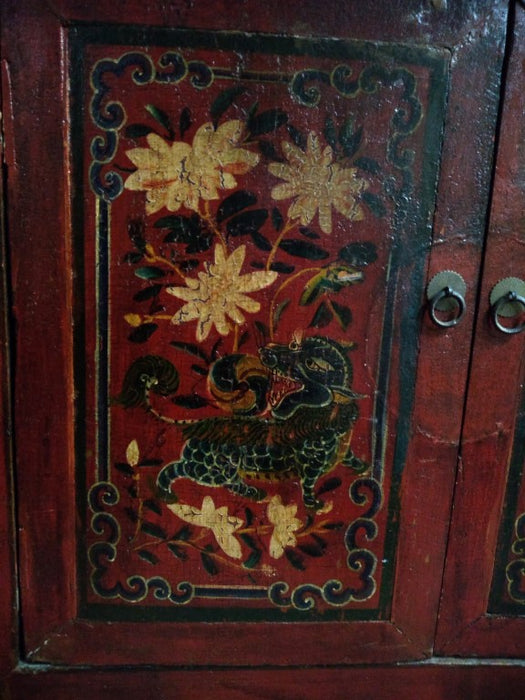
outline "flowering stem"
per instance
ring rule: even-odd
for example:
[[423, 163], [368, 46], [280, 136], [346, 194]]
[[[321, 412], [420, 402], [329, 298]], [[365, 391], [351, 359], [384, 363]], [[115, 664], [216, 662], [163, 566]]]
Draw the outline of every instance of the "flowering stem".
[[204, 209], [204, 213], [199, 212], [200, 216], [204, 219], [209, 226], [213, 232], [218, 238], [225, 252], [227, 250], [227, 246], [226, 241], [222, 233], [218, 227], [212, 214], [211, 213], [210, 208], [209, 201], [205, 201]]
[[319, 268], [310, 267], [312, 268], [305, 268], [299, 271], [285, 280], [276, 291], [272, 299], [270, 307], [270, 322], [269, 326], [270, 334], [270, 339], [273, 340], [275, 331], [275, 302], [280, 293], [300, 276], [306, 273], [319, 273]]
[[268, 257], [266, 264], [266, 271], [269, 271], [276, 254], [279, 246], [285, 235], [293, 228], [298, 224], [297, 220], [292, 220], [288, 219], [281, 231], [278, 237], [274, 243]]
[[145, 251], [145, 257], [149, 263], [160, 263], [166, 265], [178, 275], [181, 279], [186, 280], [183, 274], [176, 263], [173, 262], [161, 255], [157, 255], [152, 245], [148, 244]]

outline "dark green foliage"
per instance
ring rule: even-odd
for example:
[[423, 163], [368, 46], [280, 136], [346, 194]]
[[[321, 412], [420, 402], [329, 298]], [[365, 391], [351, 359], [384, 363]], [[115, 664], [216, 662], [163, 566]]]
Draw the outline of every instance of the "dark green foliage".
[[147, 104], [145, 108], [158, 123], [164, 127], [168, 134], [170, 139], [173, 140], [175, 136], [174, 130], [169, 117], [164, 111], [157, 107], [151, 104]]
[[159, 560], [157, 556], [147, 550], [141, 550], [138, 552], [138, 556], [145, 561], [153, 565], [158, 564]]
[[153, 523], [145, 521], [141, 525], [141, 531], [156, 538], [163, 540], [167, 539], [167, 535], [163, 529], [159, 526]]
[[371, 174], [375, 175], [379, 175], [381, 171], [381, 167], [379, 163], [375, 160], [371, 158], [367, 157], [360, 157], [355, 160], [353, 164], [357, 167]]
[[135, 269], [135, 275], [142, 279], [149, 280], [158, 279], [164, 277], [166, 273], [160, 268], [153, 266], [146, 266]]
[[179, 560], [184, 561], [188, 559], [188, 554], [185, 550], [178, 546], [173, 543], [167, 543], [167, 547], [172, 554]]
[[282, 110], [278, 109], [270, 109], [259, 114], [251, 115], [248, 120], [247, 127], [250, 133], [251, 137], [253, 137], [272, 132], [276, 130], [281, 126], [287, 123], [288, 118], [286, 113]]
[[256, 203], [257, 199], [256, 195], [251, 192], [244, 190], [238, 190], [223, 200], [217, 209], [216, 220], [218, 225], [235, 214]]
[[133, 297], [133, 300], [139, 302], [145, 301], [154, 298], [159, 294], [162, 289], [162, 284], [153, 284], [136, 293]]
[[376, 246], [370, 242], [358, 242], [348, 244], [339, 251], [338, 258], [353, 266], [359, 267], [363, 267], [373, 262], [377, 259], [377, 255]]
[[319, 306], [316, 311], [308, 327], [319, 328], [323, 328], [327, 326], [333, 320], [333, 316], [332, 312], [326, 303], [323, 301]]
[[217, 96], [210, 107], [210, 116], [215, 126], [216, 126], [220, 118], [227, 109], [232, 105], [236, 98], [245, 92], [245, 88], [239, 85], [225, 89]]
[[143, 500], [143, 506], [149, 510], [156, 513], [156, 514], [161, 515], [162, 511], [160, 506], [154, 499]]
[[228, 235], [232, 236], [251, 235], [257, 232], [264, 224], [268, 217], [268, 211], [265, 209], [257, 209], [239, 214], [228, 221], [227, 228]]
[[131, 333], [127, 336], [129, 341], [135, 343], [143, 343], [147, 341], [150, 337], [157, 329], [158, 325], [154, 323], [145, 323], [133, 329]]
[[193, 410], [199, 409], [208, 405], [208, 400], [201, 396], [194, 393], [194, 394], [183, 395], [172, 398], [173, 403], [179, 406]]
[[304, 571], [306, 568], [304, 562], [304, 558], [296, 551], [294, 549], [286, 548], [285, 551], [285, 555], [288, 560], [293, 567], [298, 570]]
[[341, 478], [337, 477], [332, 477], [327, 479], [326, 479], [318, 490], [317, 493], [318, 496], [325, 493], [333, 490], [339, 487], [342, 482]]
[[383, 202], [379, 196], [370, 192], [366, 191], [361, 194], [362, 201], [366, 204], [373, 214], [375, 216], [378, 218], [382, 218], [386, 215], [387, 211], [386, 207]]
[[125, 128], [124, 133], [124, 137], [131, 139], [136, 139], [145, 136], [154, 131], [150, 126], [143, 124], [130, 124]]
[[271, 214], [272, 222], [274, 229], [278, 232], [281, 230], [284, 224], [284, 219], [280, 211], [275, 207], [274, 207]]
[[352, 314], [349, 308], [334, 301], [331, 302], [332, 310], [335, 317], [341, 328], [346, 331], [348, 327], [352, 320]]
[[134, 471], [132, 467], [128, 464], [126, 463], [118, 463], [118, 462], [114, 464], [114, 466], [117, 470], [127, 475], [128, 476], [132, 476], [134, 475]]
[[286, 239], [279, 242], [279, 247], [287, 253], [294, 256], [310, 260], [320, 260], [325, 259], [329, 256], [328, 252], [315, 244], [311, 242], [300, 239]]
[[179, 120], [179, 129], [182, 140], [185, 133], [191, 126], [192, 122], [191, 117], [191, 113], [188, 107], [184, 107], [181, 113]]
[[209, 575], [214, 576], [218, 574], [219, 570], [213, 558], [209, 554], [205, 552], [201, 552], [201, 560], [204, 567], [206, 571]]

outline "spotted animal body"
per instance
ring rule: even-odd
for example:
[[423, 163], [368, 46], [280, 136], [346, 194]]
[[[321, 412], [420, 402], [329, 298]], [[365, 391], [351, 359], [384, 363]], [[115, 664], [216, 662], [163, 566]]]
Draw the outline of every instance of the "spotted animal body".
[[252, 416], [213, 417], [183, 425], [184, 444], [180, 457], [164, 466], [158, 475], [157, 484], [160, 493], [169, 500], [173, 482], [183, 477], [208, 487], [224, 487], [241, 496], [257, 500], [264, 498], [265, 492], [255, 481], [293, 478], [300, 481], [304, 503], [307, 508], [319, 509], [324, 504], [316, 498], [314, 490], [318, 480], [340, 462], [361, 472], [367, 466], [354, 456], [347, 444], [352, 427], [358, 416], [357, 399], [363, 398], [351, 390], [352, 367], [345, 348], [333, 340], [316, 336], [288, 345], [269, 344], [259, 351], [260, 359], [268, 374], [269, 382], [268, 400], [271, 408], [268, 417]]

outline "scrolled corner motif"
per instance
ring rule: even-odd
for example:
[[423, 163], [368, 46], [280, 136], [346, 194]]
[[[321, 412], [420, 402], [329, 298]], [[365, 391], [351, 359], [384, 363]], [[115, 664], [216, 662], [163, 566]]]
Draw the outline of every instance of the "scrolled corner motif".
[[525, 580], [525, 512], [517, 518], [515, 525], [515, 538], [512, 547], [512, 552], [521, 557], [509, 563], [506, 568], [507, 588], [508, 594], [513, 601], [525, 605], [525, 591], [522, 586]]
[[142, 601], [151, 593], [156, 600], [167, 601], [179, 605], [183, 605], [191, 601], [194, 596], [194, 586], [188, 582], [179, 582], [175, 591], [164, 578], [158, 576], [149, 578], [138, 575], [129, 576], [124, 584], [118, 580], [112, 585], [106, 585], [105, 576], [111, 566], [117, 559], [117, 548], [121, 535], [120, 525], [116, 517], [107, 510], [119, 503], [120, 495], [116, 487], [110, 482], [98, 482], [92, 486], [88, 494], [88, 504], [93, 514], [90, 523], [92, 532], [100, 538], [88, 548], [88, 560], [91, 566], [90, 583], [95, 594], [106, 600], [120, 598], [127, 602], [136, 603]]
[[126, 110], [120, 101], [110, 98], [111, 87], [106, 76], [110, 74], [120, 79], [129, 69], [133, 83], [140, 86], [156, 82], [162, 84], [176, 84], [191, 75], [190, 82], [194, 88], [201, 90], [209, 87], [214, 82], [214, 71], [203, 61], [193, 61], [187, 62], [179, 52], [166, 52], [160, 57], [157, 68], [153, 61], [147, 54], [140, 52], [128, 52], [116, 59], [102, 59], [95, 64], [91, 73], [92, 96], [90, 104], [90, 115], [95, 125], [104, 132], [93, 138], [90, 148], [92, 159], [89, 171], [90, 184], [94, 193], [99, 197], [108, 202], [115, 200], [123, 191], [123, 181], [121, 176], [113, 171], [104, 171], [104, 167], [112, 161], [116, 154], [118, 146], [120, 129], [124, 126], [127, 120]]
[[377, 523], [373, 519], [380, 509], [382, 504], [382, 492], [381, 485], [374, 479], [364, 477], [354, 481], [350, 488], [350, 499], [358, 505], [369, 505], [364, 514], [352, 522], [345, 533], [345, 545], [348, 552], [347, 563], [348, 568], [356, 572], [362, 585], [357, 589], [352, 591], [353, 599], [360, 602], [370, 599], [376, 591], [377, 585], [374, 575], [377, 567], [377, 556], [367, 548], [358, 545], [358, 535], [363, 534], [368, 542], [372, 541], [377, 537], [378, 531]]

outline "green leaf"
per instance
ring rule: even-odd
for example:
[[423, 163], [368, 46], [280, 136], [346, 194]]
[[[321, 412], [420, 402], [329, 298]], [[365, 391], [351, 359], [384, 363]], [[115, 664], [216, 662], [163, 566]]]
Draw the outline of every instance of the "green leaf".
[[323, 525], [323, 529], [326, 530], [335, 530], [335, 531], [343, 529], [345, 527], [345, 523], [340, 521], [336, 521], [338, 522], [332, 522], [326, 523]]
[[379, 163], [375, 160], [371, 158], [367, 157], [360, 157], [354, 161], [354, 165], [359, 168], [371, 174], [378, 175], [381, 173], [381, 167]]
[[202, 252], [210, 248], [213, 235], [203, 227], [203, 222], [197, 214], [193, 214], [191, 217], [174, 215], [163, 217], [155, 222], [154, 226], [157, 228], [168, 228], [169, 232], [164, 239], [164, 243], [183, 243], [187, 244], [186, 253], [191, 254]]
[[162, 284], [153, 284], [143, 289], [138, 292], [133, 296], [133, 300], [139, 302], [149, 300], [156, 297], [162, 289]]
[[287, 264], [280, 262], [272, 262], [269, 269], [276, 272], [284, 274], [289, 274], [295, 271], [295, 266]]
[[135, 275], [140, 278], [147, 280], [158, 279], [166, 275], [165, 271], [160, 268], [152, 266], [146, 266], [135, 269]]
[[261, 139], [259, 139], [257, 143], [260, 151], [263, 156], [267, 159], [273, 162], [284, 162], [284, 158], [278, 153], [275, 147], [271, 142]]
[[370, 192], [366, 191], [361, 194], [362, 200], [368, 207], [376, 218], [383, 218], [387, 214], [387, 210], [383, 202], [379, 196]]
[[325, 119], [324, 135], [327, 142], [332, 148], [334, 152], [337, 151], [337, 133], [335, 125], [333, 119], [329, 116]]
[[146, 342], [149, 338], [157, 329], [158, 325], [154, 323], [145, 323], [133, 329], [133, 331], [129, 334], [128, 339], [131, 342], [138, 343], [142, 343]]
[[155, 120], [165, 128], [169, 135], [170, 139], [173, 139], [175, 135], [169, 116], [165, 112], [159, 108], [151, 104], [147, 104], [145, 108], [151, 115]]
[[291, 124], [287, 124], [287, 130], [294, 144], [302, 150], [306, 150], [307, 142], [307, 137], [295, 127]]
[[256, 231], [251, 234], [251, 237], [256, 247], [261, 250], [268, 252], [272, 250], [272, 246], [268, 239], [264, 235], [257, 231]]
[[250, 527], [252, 524], [254, 519], [254, 515], [252, 510], [250, 508], [246, 507], [245, 508], [246, 527]]
[[268, 211], [265, 209], [259, 209], [257, 210], [252, 210], [239, 214], [231, 219], [230, 220], [227, 225], [227, 229], [228, 235], [233, 236], [245, 235], [247, 234], [251, 235], [259, 230], [263, 225], [268, 217]]
[[323, 548], [318, 544], [314, 542], [305, 542], [305, 543], [298, 545], [298, 549], [305, 554], [311, 557], [319, 557], [323, 556], [324, 552], [324, 548]]
[[183, 395], [173, 398], [172, 401], [175, 404], [182, 407], [194, 410], [210, 405], [209, 404], [208, 400], [201, 396], [196, 394], [191, 394], [187, 395]]
[[288, 560], [293, 567], [298, 570], [304, 571], [306, 568], [304, 564], [304, 560], [299, 553], [292, 549], [286, 547], [285, 551], [285, 555]]
[[262, 322], [258, 320], [257, 319], [254, 323], [255, 326], [258, 331], [262, 336], [264, 340], [265, 340], [270, 337], [270, 333], [268, 327]]
[[143, 502], [143, 506], [148, 509], [157, 514], [161, 516], [162, 512], [160, 505], [156, 501], [152, 499], [148, 499]]
[[288, 117], [284, 111], [279, 109], [271, 109], [250, 117], [247, 124], [247, 128], [252, 136], [257, 136], [275, 131], [281, 126], [287, 123]]
[[286, 252], [291, 255], [311, 260], [321, 260], [328, 257], [329, 253], [312, 242], [299, 239], [286, 239], [279, 242], [279, 247]]
[[317, 491], [318, 496], [327, 492], [334, 490], [340, 486], [341, 486], [342, 482], [341, 478], [337, 477], [332, 477], [325, 480]]
[[346, 331], [348, 327], [352, 320], [352, 315], [351, 310], [347, 307], [332, 301], [332, 308], [336, 319], [343, 331]]
[[124, 507], [124, 511], [127, 516], [133, 523], [137, 523], [139, 519], [138, 515], [135, 510], [129, 507]]
[[182, 140], [186, 131], [190, 128], [192, 123], [190, 110], [188, 107], [184, 107], [181, 113], [179, 120], [179, 129]]
[[339, 140], [343, 148], [344, 155], [351, 158], [358, 150], [361, 144], [363, 132], [363, 126], [354, 131], [354, 117], [350, 116], [344, 123], [340, 131]]
[[256, 195], [251, 192], [244, 190], [238, 190], [223, 200], [217, 209], [216, 218], [217, 223], [220, 224], [226, 219], [248, 207], [256, 203], [257, 199]]
[[242, 533], [241, 532], [240, 537], [247, 545], [250, 549], [255, 550], [259, 550], [259, 547], [254, 539], [250, 534], [246, 533]]
[[188, 559], [188, 555], [186, 551], [172, 543], [168, 543], [167, 546], [168, 550], [177, 558], [180, 560], [185, 561]]
[[282, 314], [287, 307], [290, 303], [290, 299], [284, 299], [276, 308], [274, 314], [274, 321], [276, 325], [280, 319]]
[[376, 246], [370, 242], [357, 242], [355, 243], [351, 243], [343, 247], [338, 254], [338, 258], [343, 260], [349, 264], [358, 267], [363, 267], [373, 262], [377, 259], [377, 255]]
[[213, 102], [210, 108], [210, 116], [215, 125], [216, 125], [223, 113], [232, 105], [236, 98], [245, 92], [245, 88], [239, 85], [228, 88], [220, 93]]
[[243, 563], [243, 567], [247, 569], [252, 569], [256, 567], [259, 562], [261, 558], [262, 554], [261, 550], [253, 550], [247, 560]]
[[314, 231], [306, 227], [302, 226], [299, 228], [299, 232], [306, 237], [310, 239], [319, 239], [320, 235]]
[[128, 264], [136, 264], [142, 261], [144, 256], [143, 253], [131, 251], [127, 253], [126, 253], [123, 259], [124, 262]]
[[275, 207], [273, 207], [271, 215], [272, 219], [272, 223], [276, 231], [279, 232], [282, 228], [284, 224], [284, 219], [280, 211]]
[[176, 541], [181, 541], [186, 542], [191, 538], [192, 532], [191, 528], [185, 525], [178, 531], [173, 535], [172, 539]]
[[124, 133], [124, 137], [131, 139], [136, 139], [145, 136], [154, 131], [150, 126], [143, 124], [130, 124], [125, 128]]
[[174, 347], [209, 363], [208, 357], [205, 353], [200, 347], [195, 344], [190, 343], [181, 341], [171, 341], [169, 344]]
[[316, 311], [309, 326], [310, 327], [319, 328], [323, 328], [327, 326], [333, 320], [333, 316], [332, 312], [326, 303], [323, 301], [319, 306]]
[[205, 569], [209, 575], [214, 576], [218, 574], [219, 570], [215, 562], [212, 557], [210, 557], [206, 552], [201, 552], [201, 557], [202, 563]]
[[141, 531], [156, 538], [163, 540], [167, 539], [167, 535], [163, 529], [159, 526], [153, 523], [145, 521], [141, 525]]
[[304, 306], [312, 304], [319, 296], [323, 290], [323, 283], [325, 275], [324, 271], [321, 272], [312, 277], [306, 284], [299, 301], [300, 305]]
[[195, 364], [192, 364], [191, 367], [192, 371], [202, 376], [208, 376], [208, 369], [204, 368], [199, 365]]
[[129, 222], [127, 228], [128, 235], [131, 241], [140, 253], [144, 254], [146, 246], [146, 241], [144, 237], [144, 222], [140, 219], [134, 219]]
[[122, 463], [118, 462], [114, 464], [114, 465], [117, 470], [127, 475], [128, 476], [132, 476], [134, 475], [134, 471], [132, 467], [131, 467], [126, 463]]
[[157, 564], [159, 561], [158, 557], [152, 553], [146, 550], [141, 550], [138, 552], [138, 556], [142, 559], [153, 565]]

